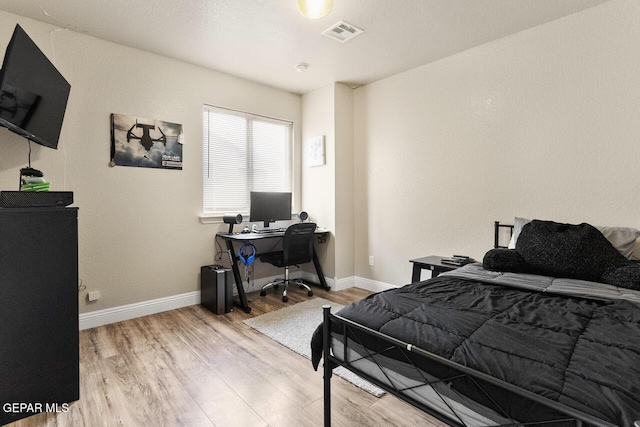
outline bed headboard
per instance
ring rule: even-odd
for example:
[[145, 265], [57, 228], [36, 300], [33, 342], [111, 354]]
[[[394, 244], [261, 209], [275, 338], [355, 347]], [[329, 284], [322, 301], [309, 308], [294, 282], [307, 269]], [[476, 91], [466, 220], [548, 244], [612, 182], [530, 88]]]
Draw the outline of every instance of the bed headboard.
[[498, 249], [499, 248], [505, 249], [509, 247], [505, 245], [500, 245], [501, 239], [500, 239], [503, 234], [506, 234], [507, 230], [509, 234], [509, 240], [513, 234], [514, 225], [510, 224], [502, 224], [498, 221], [494, 221], [494, 248]]

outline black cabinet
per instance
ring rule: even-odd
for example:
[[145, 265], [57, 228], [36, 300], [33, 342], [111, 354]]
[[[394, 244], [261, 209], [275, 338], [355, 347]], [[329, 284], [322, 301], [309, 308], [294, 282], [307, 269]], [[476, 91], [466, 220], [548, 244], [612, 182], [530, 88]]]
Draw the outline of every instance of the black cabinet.
[[69, 407], [65, 404], [79, 399], [78, 272], [77, 221], [77, 208], [7, 208], [0, 211], [0, 425], [43, 411], [62, 411]]

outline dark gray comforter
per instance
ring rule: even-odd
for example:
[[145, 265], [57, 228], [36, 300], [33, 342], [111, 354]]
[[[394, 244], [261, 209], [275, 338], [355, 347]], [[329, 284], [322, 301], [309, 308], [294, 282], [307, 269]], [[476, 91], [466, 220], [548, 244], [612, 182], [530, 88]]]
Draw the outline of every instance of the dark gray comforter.
[[[339, 311], [338, 315], [456, 362], [618, 425], [632, 425], [635, 420], [640, 420], [640, 306], [619, 296], [609, 299], [607, 294], [616, 294], [615, 287], [606, 288], [593, 298], [582, 295], [589, 287], [589, 282], [578, 282], [579, 292], [569, 283], [569, 295], [565, 295], [552, 284], [540, 287], [524, 285], [525, 289], [506, 286], [504, 277], [497, 272], [474, 279], [466, 272], [478, 266], [460, 270], [459, 277], [447, 274], [431, 280], [376, 294], [350, 305]], [[523, 405], [514, 395], [505, 394], [499, 398], [502, 405], [511, 409], [519, 421], [536, 420], [545, 410]], [[322, 349], [321, 331], [317, 331], [312, 341], [314, 367], [318, 365]], [[420, 367], [436, 375], [447, 375], [444, 368], [426, 364]], [[375, 349], [379, 344], [375, 339], [361, 337], [367, 346]], [[471, 396], [482, 401], [482, 396]]]

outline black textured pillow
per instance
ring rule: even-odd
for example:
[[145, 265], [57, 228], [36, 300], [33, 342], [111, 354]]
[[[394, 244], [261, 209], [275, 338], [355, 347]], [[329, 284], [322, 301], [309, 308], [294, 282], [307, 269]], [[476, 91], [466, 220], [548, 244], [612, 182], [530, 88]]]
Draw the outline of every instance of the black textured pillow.
[[521, 273], [526, 271], [526, 266], [520, 255], [515, 250], [505, 249], [492, 249], [486, 253], [483, 259], [483, 268], [487, 270], [505, 272], [503, 271]]
[[548, 276], [572, 278], [593, 281], [600, 281], [605, 272], [627, 265], [629, 261], [615, 249], [607, 239], [594, 227], [585, 223], [577, 225], [565, 224], [548, 221], [534, 220], [524, 226], [516, 243], [516, 250], [522, 258], [529, 272]]
[[640, 291], [640, 264], [631, 262], [628, 264], [617, 268], [611, 269], [603, 274], [601, 281], [610, 284], [617, 286]]

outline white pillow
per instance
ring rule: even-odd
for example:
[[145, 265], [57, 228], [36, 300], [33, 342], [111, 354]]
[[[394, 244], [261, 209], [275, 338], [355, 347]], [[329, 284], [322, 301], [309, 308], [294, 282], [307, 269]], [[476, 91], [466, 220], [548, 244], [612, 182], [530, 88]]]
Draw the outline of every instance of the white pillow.
[[638, 239], [636, 239], [636, 241], [634, 245], [634, 248], [630, 257], [630, 260], [636, 261], [640, 261], [640, 238]]
[[526, 224], [532, 220], [518, 217], [515, 217], [514, 222], [514, 226], [510, 242], [508, 245], [508, 249], [515, 249], [516, 245], [516, 242], [521, 231], [522, 231], [522, 227]]
[[595, 226], [612, 244], [620, 253], [628, 259], [630, 259], [635, 247], [636, 241], [640, 236], [640, 230], [634, 228], [599, 226]]

